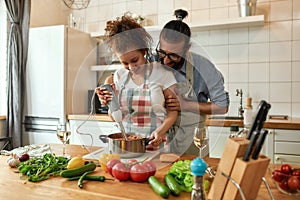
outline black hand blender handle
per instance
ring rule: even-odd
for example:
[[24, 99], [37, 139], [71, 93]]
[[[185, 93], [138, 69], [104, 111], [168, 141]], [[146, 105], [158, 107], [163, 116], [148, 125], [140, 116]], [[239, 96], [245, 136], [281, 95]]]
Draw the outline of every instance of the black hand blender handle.
[[107, 84], [100, 86], [110, 91], [112, 95], [112, 99], [111, 100], [108, 104], [110, 111], [113, 112], [119, 110], [120, 108], [119, 104], [114, 91], [113, 90], [110, 84]]

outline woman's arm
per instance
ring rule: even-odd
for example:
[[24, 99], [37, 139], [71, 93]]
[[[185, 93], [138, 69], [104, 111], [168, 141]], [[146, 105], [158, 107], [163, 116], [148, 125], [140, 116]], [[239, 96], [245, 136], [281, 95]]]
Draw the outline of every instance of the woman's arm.
[[[158, 146], [163, 140], [165, 138], [165, 134], [172, 126], [176, 121], [178, 116], [178, 111], [170, 110], [171, 109], [166, 109], [167, 114], [165, 119], [162, 124], [158, 127], [156, 129], [151, 135], [149, 139], [154, 138], [151, 142], [154, 146]], [[165, 99], [167, 98], [167, 96], [173, 95], [173, 96], [175, 95], [174, 90], [175, 86], [171, 86], [163, 91]]]

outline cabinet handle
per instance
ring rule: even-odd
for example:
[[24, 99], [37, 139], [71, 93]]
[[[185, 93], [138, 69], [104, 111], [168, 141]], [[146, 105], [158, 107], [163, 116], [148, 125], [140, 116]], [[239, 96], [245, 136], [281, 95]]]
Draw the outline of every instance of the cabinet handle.
[[274, 132], [273, 131], [269, 131], [269, 133], [271, 136]]
[[284, 161], [282, 158], [278, 157], [275, 158], [276, 161], [280, 161], [280, 163], [283, 163]]

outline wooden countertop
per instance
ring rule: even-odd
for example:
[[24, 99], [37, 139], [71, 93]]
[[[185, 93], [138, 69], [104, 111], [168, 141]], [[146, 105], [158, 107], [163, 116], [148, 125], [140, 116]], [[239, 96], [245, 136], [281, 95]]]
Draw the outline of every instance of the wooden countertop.
[[6, 116], [1, 116], [0, 114], [0, 120], [6, 120]]
[[[287, 119], [270, 119], [266, 120], [263, 127], [265, 128], [278, 129], [283, 129], [300, 130], [300, 118], [289, 118]], [[206, 122], [206, 125], [209, 126], [223, 126], [228, 127], [233, 124], [240, 125], [238, 126], [243, 127], [243, 121], [241, 120], [221, 120], [211, 119], [213, 120], [208, 119]]]
[[[300, 118], [290, 118], [286, 119], [268, 119], [264, 124], [264, 128], [281, 129], [283, 129], [300, 130]], [[108, 116], [107, 114], [97, 114], [95, 115], [90, 115], [92, 116], [86, 115], [68, 115], [68, 119], [71, 120], [84, 120], [97, 121], [112, 122], [112, 121]], [[221, 126], [228, 127], [233, 124], [236, 124], [243, 128], [243, 121], [241, 120], [222, 120], [212, 119], [214, 120], [207, 119], [206, 124], [208, 126]]]
[[[117, 181], [93, 182], [92, 181], [86, 182], [83, 189], [78, 188], [76, 181], [67, 181], [66, 179], [59, 177], [53, 177], [47, 180], [38, 183], [26, 182], [20, 179], [20, 174], [13, 172], [15, 171], [6, 164], [7, 156], [0, 156], [0, 189], [1, 199], [5, 199], [16, 200], [21, 198], [33, 200], [50, 199], [78, 200], [83, 199], [121, 199], [125, 200], [134, 199], [149, 199], [154, 200], [159, 199], [163, 199], [152, 190], [147, 182], [143, 183], [135, 183], [130, 181], [122, 182]], [[67, 145], [66, 149], [66, 153], [73, 156], [81, 156], [97, 148], [87, 148], [77, 145]], [[284, 199], [286, 200], [295, 199], [294, 197], [288, 196], [281, 193], [276, 189], [274, 184], [271, 179], [268, 172], [265, 177], [268, 181], [275, 199]], [[158, 171], [155, 176], [161, 181], [171, 165], [164, 165], [156, 159]], [[264, 185], [262, 183], [257, 199], [270, 199], [270, 198]], [[169, 199], [190, 199], [190, 193], [182, 192], [179, 198], [170, 195]], [[220, 159], [209, 158], [205, 158], [205, 161], [211, 166], [216, 166]], [[51, 147], [54, 153], [58, 154], [62, 152], [62, 145], [54, 144]], [[103, 171], [98, 166], [95, 171], [95, 175], [103, 175], [107, 177], [111, 176]], [[182, 156], [181, 159], [193, 159], [193, 156]]]

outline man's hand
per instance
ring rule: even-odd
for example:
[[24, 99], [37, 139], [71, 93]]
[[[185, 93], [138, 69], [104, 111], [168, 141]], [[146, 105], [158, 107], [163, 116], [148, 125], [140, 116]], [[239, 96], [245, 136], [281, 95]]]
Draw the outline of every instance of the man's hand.
[[181, 111], [181, 102], [184, 101], [180, 96], [176, 96], [171, 95], [167, 96], [166, 101], [166, 108], [172, 111]]

